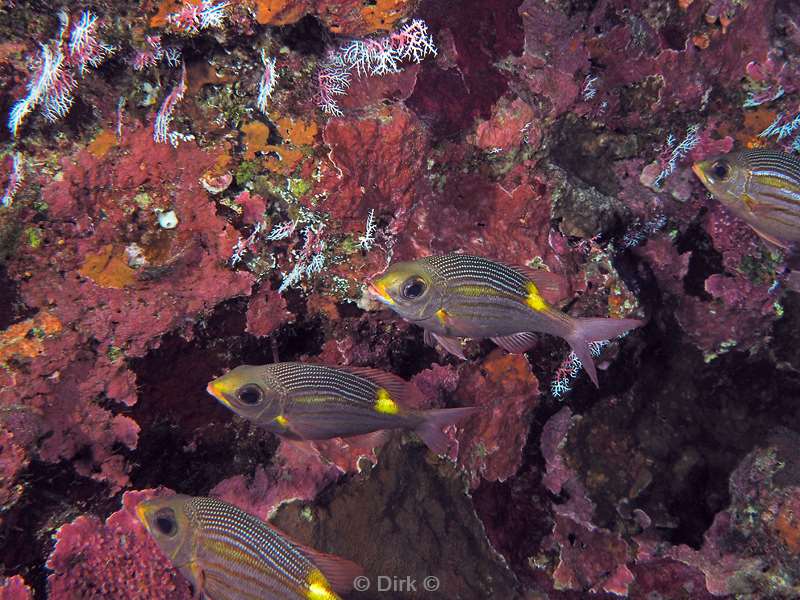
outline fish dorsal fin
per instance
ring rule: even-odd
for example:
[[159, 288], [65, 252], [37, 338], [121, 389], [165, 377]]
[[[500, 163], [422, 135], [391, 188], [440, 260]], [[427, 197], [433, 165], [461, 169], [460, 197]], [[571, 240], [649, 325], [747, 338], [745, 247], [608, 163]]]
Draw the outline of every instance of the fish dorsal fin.
[[568, 284], [566, 278], [558, 274], [548, 271], [536, 269], [521, 265], [512, 264], [508, 266], [515, 270], [534, 283], [539, 292], [546, 301], [553, 304], [565, 298], [568, 294]]
[[346, 594], [352, 590], [354, 579], [364, 574], [363, 567], [349, 560], [330, 554], [324, 553], [300, 543], [282, 531], [269, 524], [268, 526], [293, 545], [297, 551], [314, 564], [324, 576], [334, 591], [338, 594]]
[[348, 366], [342, 366], [337, 368], [368, 380], [378, 386], [386, 390], [392, 400], [402, 406], [409, 407], [415, 407], [419, 405], [421, 399], [419, 390], [411, 383], [403, 379], [398, 376], [381, 370], [368, 367]]
[[298, 546], [298, 550], [302, 552], [322, 573], [334, 591], [338, 594], [346, 594], [352, 590], [354, 580], [358, 577], [363, 575], [364, 571], [362, 567], [355, 563], [346, 559], [333, 555], [320, 552], [313, 549], [302, 546]]
[[521, 332], [514, 335], [493, 337], [490, 339], [496, 344], [508, 352], [516, 354], [521, 354], [526, 352], [536, 344], [537, 338], [535, 334], [530, 332]]

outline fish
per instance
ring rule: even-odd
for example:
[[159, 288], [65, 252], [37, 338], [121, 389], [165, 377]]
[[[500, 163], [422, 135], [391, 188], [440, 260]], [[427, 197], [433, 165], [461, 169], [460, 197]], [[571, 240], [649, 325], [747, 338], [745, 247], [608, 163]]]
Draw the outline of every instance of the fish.
[[433, 452], [444, 455], [450, 442], [442, 431], [443, 427], [457, 422], [476, 411], [475, 407], [423, 410], [416, 410], [407, 407], [419, 405], [420, 393], [414, 385], [392, 374], [372, 368], [345, 366], [336, 367], [295, 362], [281, 362], [259, 366], [241, 365], [208, 384], [207, 391], [228, 408], [240, 416], [288, 440], [311, 441], [368, 434], [389, 429], [412, 429]]
[[391, 264], [386, 271], [367, 283], [370, 294], [406, 320], [425, 329], [425, 340], [433, 346], [437, 342], [447, 351], [463, 359], [462, 338], [490, 339], [510, 353], [525, 353], [536, 343], [536, 332], [554, 335], [566, 339], [593, 383], [598, 386], [597, 375], [590, 348], [590, 342], [611, 339], [643, 324], [639, 319], [575, 318], [552, 306], [547, 299], [560, 291], [561, 277], [549, 272], [511, 265], [474, 255], [452, 253]]
[[350, 561], [303, 546], [258, 518], [232, 505], [215, 498], [177, 495], [141, 501], [136, 508], [136, 514], [162, 552], [193, 585], [196, 597], [211, 600], [250, 600], [261, 599], [284, 600], [337, 600], [352, 588], [354, 579], [363, 574], [361, 567]]
[[776, 246], [787, 249], [800, 240], [800, 158], [781, 151], [766, 149], [752, 149], [727, 154], [709, 160], [693, 163], [692, 170], [711, 194], [732, 212], [747, 223], [759, 236]]

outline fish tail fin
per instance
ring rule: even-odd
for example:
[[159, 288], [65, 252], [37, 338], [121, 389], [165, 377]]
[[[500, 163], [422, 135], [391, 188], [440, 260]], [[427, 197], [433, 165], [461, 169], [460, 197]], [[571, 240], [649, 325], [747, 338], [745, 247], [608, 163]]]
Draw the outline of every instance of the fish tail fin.
[[573, 351], [581, 362], [583, 367], [596, 387], [599, 387], [596, 370], [594, 363], [590, 346], [591, 342], [610, 340], [634, 328], [641, 326], [643, 322], [637, 319], [587, 318], [576, 318], [574, 322], [574, 328], [572, 333], [565, 337]]
[[474, 413], [478, 410], [476, 407], [465, 407], [467, 408], [435, 409], [421, 412], [419, 415], [423, 420], [414, 430], [417, 435], [421, 438], [431, 451], [438, 455], [446, 453], [449, 445], [449, 440], [442, 430], [445, 426], [453, 424]]

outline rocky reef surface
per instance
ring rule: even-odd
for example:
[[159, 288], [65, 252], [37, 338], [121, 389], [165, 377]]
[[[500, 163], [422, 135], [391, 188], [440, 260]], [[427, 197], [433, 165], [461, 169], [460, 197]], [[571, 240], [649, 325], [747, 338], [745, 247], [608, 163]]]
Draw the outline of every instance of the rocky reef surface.
[[[371, 0], [143, 0], [98, 2], [5, 3], [0, 6], [0, 111], [9, 121], [0, 134], [0, 599], [191, 598], [190, 586], [166, 561], [134, 516], [137, 502], [169, 491], [219, 497], [271, 522], [304, 543], [364, 565], [370, 586], [349, 598], [691, 599], [800, 598], [800, 299], [786, 276], [787, 258], [716, 202], [689, 170], [690, 163], [736, 148], [800, 148], [800, 4], [787, 0]], [[598, 349], [599, 390], [576, 368], [565, 341], [544, 335], [527, 355], [510, 355], [486, 342], [469, 342], [466, 363], [424, 344], [422, 332], [367, 298], [364, 282], [392, 261], [460, 250], [558, 273], [568, 282], [559, 306], [574, 316], [644, 317], [647, 325]], [[481, 413], [449, 430], [451, 456], [434, 457], [412, 434], [394, 433], [378, 449], [360, 439], [334, 440], [305, 448], [287, 444], [237, 418], [204, 392], [208, 382], [229, 368], [280, 360], [377, 367], [416, 382], [428, 407], [479, 405]]]

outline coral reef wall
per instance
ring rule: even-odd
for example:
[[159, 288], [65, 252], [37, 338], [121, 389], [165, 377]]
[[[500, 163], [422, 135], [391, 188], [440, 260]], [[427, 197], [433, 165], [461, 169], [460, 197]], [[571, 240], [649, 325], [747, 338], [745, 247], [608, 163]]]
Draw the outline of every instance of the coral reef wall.
[[[800, 301], [790, 259], [711, 197], [689, 168], [692, 162], [744, 147], [800, 151], [800, 4], [787, 0], [202, 0], [160, 0], [34, 3], [5, 1], [0, 10], [0, 247], [0, 599], [190, 598], [192, 590], [134, 518], [138, 501], [172, 493], [217, 496], [277, 525], [303, 543], [363, 564], [368, 584], [350, 598], [680, 599], [800, 597]], [[542, 334], [527, 355], [511, 355], [487, 342], [469, 341], [464, 362], [424, 343], [423, 332], [367, 297], [365, 282], [392, 262], [452, 251], [467, 252], [560, 274], [564, 284], [556, 305], [574, 316], [643, 318], [647, 324], [621, 339], [594, 345], [601, 386], [594, 388], [563, 340]], [[336, 439], [298, 448], [236, 417], [205, 392], [208, 382], [232, 367], [282, 360], [375, 367], [413, 381], [423, 393], [420, 409], [477, 405], [478, 414], [449, 429], [450, 456], [433, 457], [413, 434], [396, 432], [381, 439]]]

